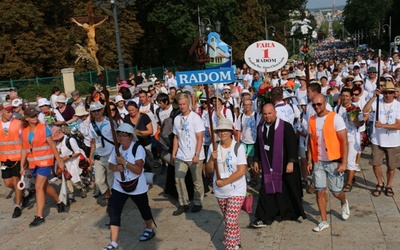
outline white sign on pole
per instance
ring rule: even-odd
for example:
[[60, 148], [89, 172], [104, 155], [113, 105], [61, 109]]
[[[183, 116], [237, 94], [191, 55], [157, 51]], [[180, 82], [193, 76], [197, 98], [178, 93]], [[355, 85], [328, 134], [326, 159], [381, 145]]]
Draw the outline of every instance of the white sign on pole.
[[246, 50], [244, 55], [247, 65], [253, 69], [264, 73], [266, 69], [269, 72], [275, 71], [279, 69], [285, 65], [288, 59], [288, 53], [285, 47], [281, 44], [275, 41], [269, 40], [264, 40], [253, 43]]

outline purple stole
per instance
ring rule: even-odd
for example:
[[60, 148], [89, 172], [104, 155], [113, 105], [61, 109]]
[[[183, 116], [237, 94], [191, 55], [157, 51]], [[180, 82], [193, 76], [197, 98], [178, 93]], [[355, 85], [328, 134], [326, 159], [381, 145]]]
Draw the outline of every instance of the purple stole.
[[284, 129], [284, 121], [278, 118], [277, 119], [275, 125], [274, 141], [272, 166], [271, 166], [264, 148], [264, 140], [263, 129], [264, 123], [259, 125], [258, 129], [258, 133], [260, 154], [261, 163], [263, 171], [264, 183], [265, 190], [267, 194], [282, 193], [282, 183], [283, 165], [283, 161]]

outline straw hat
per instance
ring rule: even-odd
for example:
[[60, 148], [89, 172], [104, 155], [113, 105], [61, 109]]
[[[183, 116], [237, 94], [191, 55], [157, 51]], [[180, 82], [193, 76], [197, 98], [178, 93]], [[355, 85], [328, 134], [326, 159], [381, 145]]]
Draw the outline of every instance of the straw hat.
[[384, 92], [393, 92], [395, 91], [395, 87], [393, 83], [394, 82], [387, 82], [384, 86], [381, 91]]
[[80, 116], [89, 115], [89, 112], [87, 112], [84, 106], [78, 106], [75, 110], [75, 116], [79, 116], [78, 117]]

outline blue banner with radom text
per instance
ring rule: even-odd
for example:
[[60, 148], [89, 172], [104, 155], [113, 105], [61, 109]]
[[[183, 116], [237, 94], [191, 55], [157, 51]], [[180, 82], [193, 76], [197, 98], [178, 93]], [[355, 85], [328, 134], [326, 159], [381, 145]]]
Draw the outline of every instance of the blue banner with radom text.
[[213, 84], [222, 83], [229, 83], [235, 81], [234, 70], [233, 68], [222, 68], [218, 69], [209, 69], [193, 71], [182, 71], [176, 72], [176, 78], [178, 86], [191, 85]]

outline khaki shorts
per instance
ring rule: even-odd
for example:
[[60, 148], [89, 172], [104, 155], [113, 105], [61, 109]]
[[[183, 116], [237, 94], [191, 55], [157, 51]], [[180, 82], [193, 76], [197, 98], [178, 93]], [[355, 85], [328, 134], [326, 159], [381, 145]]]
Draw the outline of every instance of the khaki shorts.
[[371, 151], [371, 158], [369, 163], [373, 166], [379, 166], [383, 164], [383, 159], [386, 158], [386, 164], [389, 169], [395, 169], [399, 166], [398, 159], [399, 158], [398, 154], [400, 151], [400, 147], [395, 147], [387, 148], [372, 144]]

